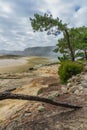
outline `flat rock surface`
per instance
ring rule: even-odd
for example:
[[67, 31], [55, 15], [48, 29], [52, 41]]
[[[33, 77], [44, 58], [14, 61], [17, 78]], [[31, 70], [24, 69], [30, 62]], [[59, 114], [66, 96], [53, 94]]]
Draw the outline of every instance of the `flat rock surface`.
[[[15, 89], [14, 93], [19, 94], [36, 95], [37, 95], [37, 94], [39, 90], [39, 89], [48, 87], [49, 84], [50, 83], [54, 83], [55, 81], [58, 82], [58, 77], [55, 77], [54, 79], [54, 74], [56, 73], [58, 66], [59, 65], [53, 65], [55, 66], [51, 66], [52, 69], [53, 67], [54, 73], [52, 73], [51, 70], [49, 74], [49, 70], [50, 68], [51, 67], [47, 67], [47, 72], [45, 68], [45, 67], [42, 67], [41, 69], [33, 71], [34, 72], [22, 73], [20, 74], [16, 73], [11, 75], [10, 73], [10, 75], [6, 74], [2, 74], [1, 78], [2, 76], [9, 77], [7, 78], [2, 78], [0, 79], [0, 83], [1, 89], [0, 87], [0, 92], [2, 92], [9, 89], [16, 88], [16, 91]], [[12, 115], [16, 113], [18, 111], [24, 107], [27, 102], [28, 101], [10, 100], [12, 99], [8, 100], [0, 101], [0, 121], [1, 123], [6, 120]], [[13, 79], [10, 79], [10, 77], [12, 77], [13, 75]], [[45, 85], [44, 83], [45, 80]], [[45, 69], [45, 72], [44, 70]], [[49, 80], [49, 83], [48, 82]]]

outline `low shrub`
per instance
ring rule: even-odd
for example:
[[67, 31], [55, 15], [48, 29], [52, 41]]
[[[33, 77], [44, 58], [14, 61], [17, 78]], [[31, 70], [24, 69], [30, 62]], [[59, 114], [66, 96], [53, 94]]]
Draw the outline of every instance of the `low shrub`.
[[66, 62], [62, 62], [59, 68], [58, 72], [60, 79], [62, 83], [66, 83], [68, 79], [72, 77], [74, 75], [81, 73], [83, 70], [83, 66], [84, 65], [73, 62], [69, 61], [64, 61]]

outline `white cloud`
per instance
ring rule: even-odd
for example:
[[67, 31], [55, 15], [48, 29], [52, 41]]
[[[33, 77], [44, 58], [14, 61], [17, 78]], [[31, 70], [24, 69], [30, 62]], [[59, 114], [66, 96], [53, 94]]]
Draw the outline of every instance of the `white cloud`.
[[82, 7], [74, 16], [73, 21], [74, 19], [73, 23], [74, 22], [76, 26], [83, 26], [83, 25], [87, 26], [87, 17], [86, 19], [87, 13], [87, 7]]
[[0, 13], [5, 14], [13, 13], [12, 12], [12, 8], [10, 4], [11, 3], [9, 3], [5, 1], [3, 1], [1, 0], [0, 3]]

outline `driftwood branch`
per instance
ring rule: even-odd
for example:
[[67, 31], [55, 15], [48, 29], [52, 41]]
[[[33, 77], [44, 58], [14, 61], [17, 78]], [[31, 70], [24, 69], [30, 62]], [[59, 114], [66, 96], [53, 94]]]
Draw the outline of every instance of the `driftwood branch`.
[[16, 88], [15, 86], [14, 88], [8, 89], [3, 92], [3, 93], [7, 92], [5, 93], [10, 92], [11, 92], [17, 89]]
[[50, 99], [37, 96], [33, 96], [20, 94], [14, 94], [9, 91], [5, 91], [5, 92], [0, 93], [0, 100], [8, 99], [12, 99], [25, 100], [37, 101], [46, 103], [51, 104], [57, 106], [59, 106], [69, 108], [77, 109], [82, 108], [81, 106], [73, 105], [66, 103], [57, 102]]

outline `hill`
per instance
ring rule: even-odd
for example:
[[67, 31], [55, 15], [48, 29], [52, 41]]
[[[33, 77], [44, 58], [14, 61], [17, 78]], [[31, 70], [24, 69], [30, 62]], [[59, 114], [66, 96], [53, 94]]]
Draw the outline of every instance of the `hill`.
[[41, 56], [50, 57], [55, 58], [53, 57], [57, 58], [58, 54], [54, 53], [53, 50], [57, 47], [53, 46], [48, 46], [46, 47], [35, 47], [27, 48], [22, 51], [14, 51], [4, 50], [0, 50], [0, 54], [3, 55], [8, 55], [6, 54], [15, 55], [28, 56]]

